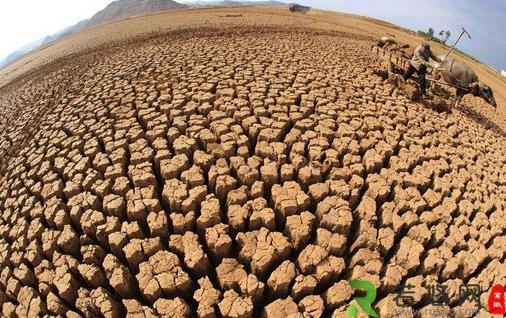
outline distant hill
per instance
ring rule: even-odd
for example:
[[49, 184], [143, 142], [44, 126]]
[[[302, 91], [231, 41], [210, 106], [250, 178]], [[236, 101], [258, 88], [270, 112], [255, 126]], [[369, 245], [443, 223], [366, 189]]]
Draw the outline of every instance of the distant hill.
[[134, 16], [156, 12], [167, 11], [177, 9], [183, 9], [188, 7], [187, 5], [181, 4], [172, 0], [117, 0], [112, 2], [105, 8], [94, 15], [89, 19], [81, 21], [75, 25], [64, 30], [56, 34], [46, 37], [42, 45], [47, 44], [63, 36], [102, 24], [111, 22]]
[[279, 7], [282, 6], [288, 6], [288, 4], [280, 1], [271, 0], [263, 1], [245, 1], [225, 0], [218, 0], [214, 1], [198, 1], [188, 2], [187, 4], [192, 7], [211, 6], [239, 6], [248, 5], [269, 6]]
[[97, 13], [89, 19], [77, 24], [76, 28], [82, 29], [122, 19], [133, 16], [141, 15], [154, 12], [166, 11], [170, 10], [187, 8], [187, 6], [171, 0], [118, 0], [111, 3], [105, 8]]

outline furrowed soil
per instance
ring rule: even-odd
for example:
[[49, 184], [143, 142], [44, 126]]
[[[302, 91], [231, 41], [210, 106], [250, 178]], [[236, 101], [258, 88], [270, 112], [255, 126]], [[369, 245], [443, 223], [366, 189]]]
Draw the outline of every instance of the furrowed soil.
[[[399, 317], [394, 291], [398, 285], [414, 285], [412, 311], [434, 309], [425, 289], [436, 284], [448, 285], [449, 300], [444, 308], [465, 313], [458, 317], [473, 316], [474, 301], [458, 302], [460, 285], [480, 284], [483, 309], [493, 284], [506, 283], [506, 141], [504, 131], [504, 85], [484, 68], [477, 71], [495, 91], [499, 106], [496, 112], [477, 97], [464, 97], [461, 108], [442, 114], [421, 103], [411, 102], [403, 92], [374, 74], [377, 58], [368, 49], [377, 37], [388, 31], [416, 43], [417, 39], [392, 26], [359, 17], [315, 11], [303, 16], [265, 7], [191, 10], [151, 15], [109, 24], [73, 35], [29, 55], [1, 71], [0, 102], [0, 303], [3, 317], [65, 316], [70, 317], [328, 317], [343, 317], [355, 294], [347, 280], [370, 280], [378, 290], [375, 308], [382, 317]], [[485, 308], [477, 316], [490, 317]]]

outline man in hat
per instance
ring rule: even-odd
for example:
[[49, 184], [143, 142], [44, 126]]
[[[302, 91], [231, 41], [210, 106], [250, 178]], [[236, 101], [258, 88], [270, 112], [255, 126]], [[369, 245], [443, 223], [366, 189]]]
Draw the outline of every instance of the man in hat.
[[441, 62], [441, 59], [434, 55], [430, 49], [430, 45], [427, 41], [423, 41], [415, 50], [409, 66], [404, 76], [404, 80], [409, 79], [415, 72], [418, 74], [420, 91], [424, 97], [426, 93], [426, 82], [425, 77], [426, 71], [428, 66], [432, 66], [429, 62], [429, 58], [430, 58], [437, 62]]

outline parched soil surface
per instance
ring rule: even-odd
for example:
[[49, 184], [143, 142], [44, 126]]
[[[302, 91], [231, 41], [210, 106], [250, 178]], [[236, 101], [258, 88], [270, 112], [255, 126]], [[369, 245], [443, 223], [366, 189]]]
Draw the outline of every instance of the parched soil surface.
[[481, 302], [485, 307], [492, 284], [506, 283], [506, 140], [499, 124], [481, 119], [486, 106], [479, 98], [467, 97], [462, 109], [443, 114], [408, 100], [404, 93], [372, 73], [376, 57], [368, 53], [372, 38], [353, 32], [326, 31], [307, 28], [252, 26], [169, 33], [161, 37], [92, 52], [43, 70], [0, 90], [0, 302], [3, 317], [35, 317], [39, 315], [78, 317], [249, 317], [263, 315], [267, 317], [342, 317], [354, 297], [348, 279], [369, 279], [378, 289], [376, 308], [383, 317], [394, 317], [394, 289], [399, 285], [415, 285], [415, 309], [432, 308], [424, 287], [440, 283], [448, 286], [450, 308], [458, 309], [475, 308], [472, 302], [457, 303], [460, 284], [479, 284], [482, 289]]

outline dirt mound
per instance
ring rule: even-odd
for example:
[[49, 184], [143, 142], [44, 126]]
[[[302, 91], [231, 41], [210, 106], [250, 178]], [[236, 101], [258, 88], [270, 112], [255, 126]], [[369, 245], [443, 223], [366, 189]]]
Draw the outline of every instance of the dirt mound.
[[[348, 279], [367, 279], [377, 287], [380, 314], [388, 314], [395, 286], [410, 283], [420, 288], [434, 284], [481, 284], [483, 305], [493, 283], [505, 283], [506, 227], [506, 142], [503, 134], [463, 112], [440, 113], [410, 101], [404, 92], [372, 73], [376, 57], [369, 53], [369, 42], [356, 37], [314, 33], [310, 30], [236, 29], [205, 37], [165, 37], [88, 54], [4, 90], [0, 96], [0, 168], [0, 301], [3, 317], [57, 315], [94, 317], [149, 316], [182, 317], [253, 317], [317, 317], [346, 312], [353, 295]], [[416, 308], [431, 308], [427, 297], [415, 297]], [[450, 308], [466, 306], [451, 301]]]

